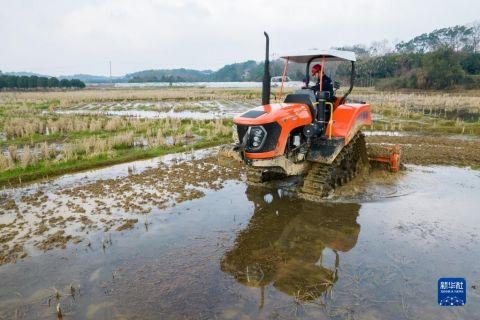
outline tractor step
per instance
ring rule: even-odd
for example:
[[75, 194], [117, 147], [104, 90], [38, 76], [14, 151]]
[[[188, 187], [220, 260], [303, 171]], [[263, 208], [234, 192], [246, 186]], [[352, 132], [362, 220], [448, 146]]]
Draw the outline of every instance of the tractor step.
[[331, 164], [344, 147], [344, 138], [340, 137], [334, 137], [330, 138], [322, 137], [312, 139], [310, 149], [307, 155], [306, 159], [311, 162], [321, 163], [326, 164]]

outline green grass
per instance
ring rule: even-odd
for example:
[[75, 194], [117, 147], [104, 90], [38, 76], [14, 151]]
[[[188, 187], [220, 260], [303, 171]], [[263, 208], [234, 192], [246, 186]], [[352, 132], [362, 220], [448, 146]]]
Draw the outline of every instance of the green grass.
[[17, 168], [5, 171], [0, 173], [0, 185], [12, 185], [44, 178], [52, 177], [68, 173], [70, 173], [122, 163], [151, 158], [168, 154], [211, 147], [230, 142], [231, 136], [220, 136], [209, 140], [201, 140], [189, 145], [161, 147], [157, 147], [145, 149], [124, 149], [116, 150], [114, 155], [102, 154], [89, 158], [82, 158], [59, 162], [42, 161], [34, 165], [23, 168]]

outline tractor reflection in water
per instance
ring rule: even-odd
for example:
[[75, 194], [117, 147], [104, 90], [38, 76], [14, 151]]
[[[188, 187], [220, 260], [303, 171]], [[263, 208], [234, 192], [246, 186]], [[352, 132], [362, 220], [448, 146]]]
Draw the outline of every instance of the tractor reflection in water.
[[[233, 248], [225, 253], [221, 261], [221, 270], [235, 277], [236, 281], [248, 287], [260, 287], [260, 308], [264, 303], [264, 287], [272, 284], [277, 290], [292, 296], [299, 302], [316, 300], [323, 294], [328, 295], [334, 284], [338, 280], [339, 256], [338, 252], [348, 252], [356, 245], [361, 226], [356, 221], [360, 207], [358, 204], [334, 204], [299, 201], [284, 195], [281, 190], [271, 191], [250, 186], [246, 190], [248, 199], [254, 203], [254, 213], [247, 227], [238, 234]], [[327, 266], [329, 255], [334, 262]]]

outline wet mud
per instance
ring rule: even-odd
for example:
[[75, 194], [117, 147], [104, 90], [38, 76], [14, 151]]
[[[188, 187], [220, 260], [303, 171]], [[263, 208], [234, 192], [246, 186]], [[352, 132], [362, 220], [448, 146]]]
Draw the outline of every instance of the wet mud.
[[[242, 166], [218, 166], [214, 149], [175, 156], [170, 156], [81, 173], [1, 191], [0, 196], [1, 257], [0, 262], [0, 319], [58, 318], [59, 314], [65, 319], [293, 319], [474, 319], [480, 312], [479, 297], [480, 271], [478, 267], [480, 236], [479, 198], [480, 175], [478, 170], [448, 166], [424, 166], [407, 164], [399, 174], [377, 169], [360, 176], [321, 201], [308, 201], [297, 197], [299, 181], [297, 177], [260, 186], [246, 185]], [[452, 309], [437, 307], [435, 286], [439, 277], [464, 276], [469, 284], [467, 291], [468, 302], [465, 307]], [[476, 163], [475, 157], [466, 150], [461, 159], [452, 152], [442, 164]], [[434, 143], [428, 138], [390, 136], [388, 143]], [[404, 162], [427, 163], [429, 155], [403, 154]], [[459, 147], [477, 149], [476, 142], [460, 141]], [[453, 148], [449, 141], [439, 141], [433, 151], [440, 146]], [[376, 135], [368, 140], [376, 143]]]

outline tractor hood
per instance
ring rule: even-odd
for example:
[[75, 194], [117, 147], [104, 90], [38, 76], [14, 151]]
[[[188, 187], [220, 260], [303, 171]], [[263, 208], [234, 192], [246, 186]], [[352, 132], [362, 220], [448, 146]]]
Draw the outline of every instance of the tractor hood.
[[248, 125], [260, 125], [266, 123], [277, 122], [280, 124], [288, 122], [298, 122], [302, 124], [306, 121], [311, 122], [311, 115], [309, 109], [305, 104], [291, 103], [277, 103], [273, 104], [269, 104], [251, 109], [241, 115], [234, 118], [234, 123]]

